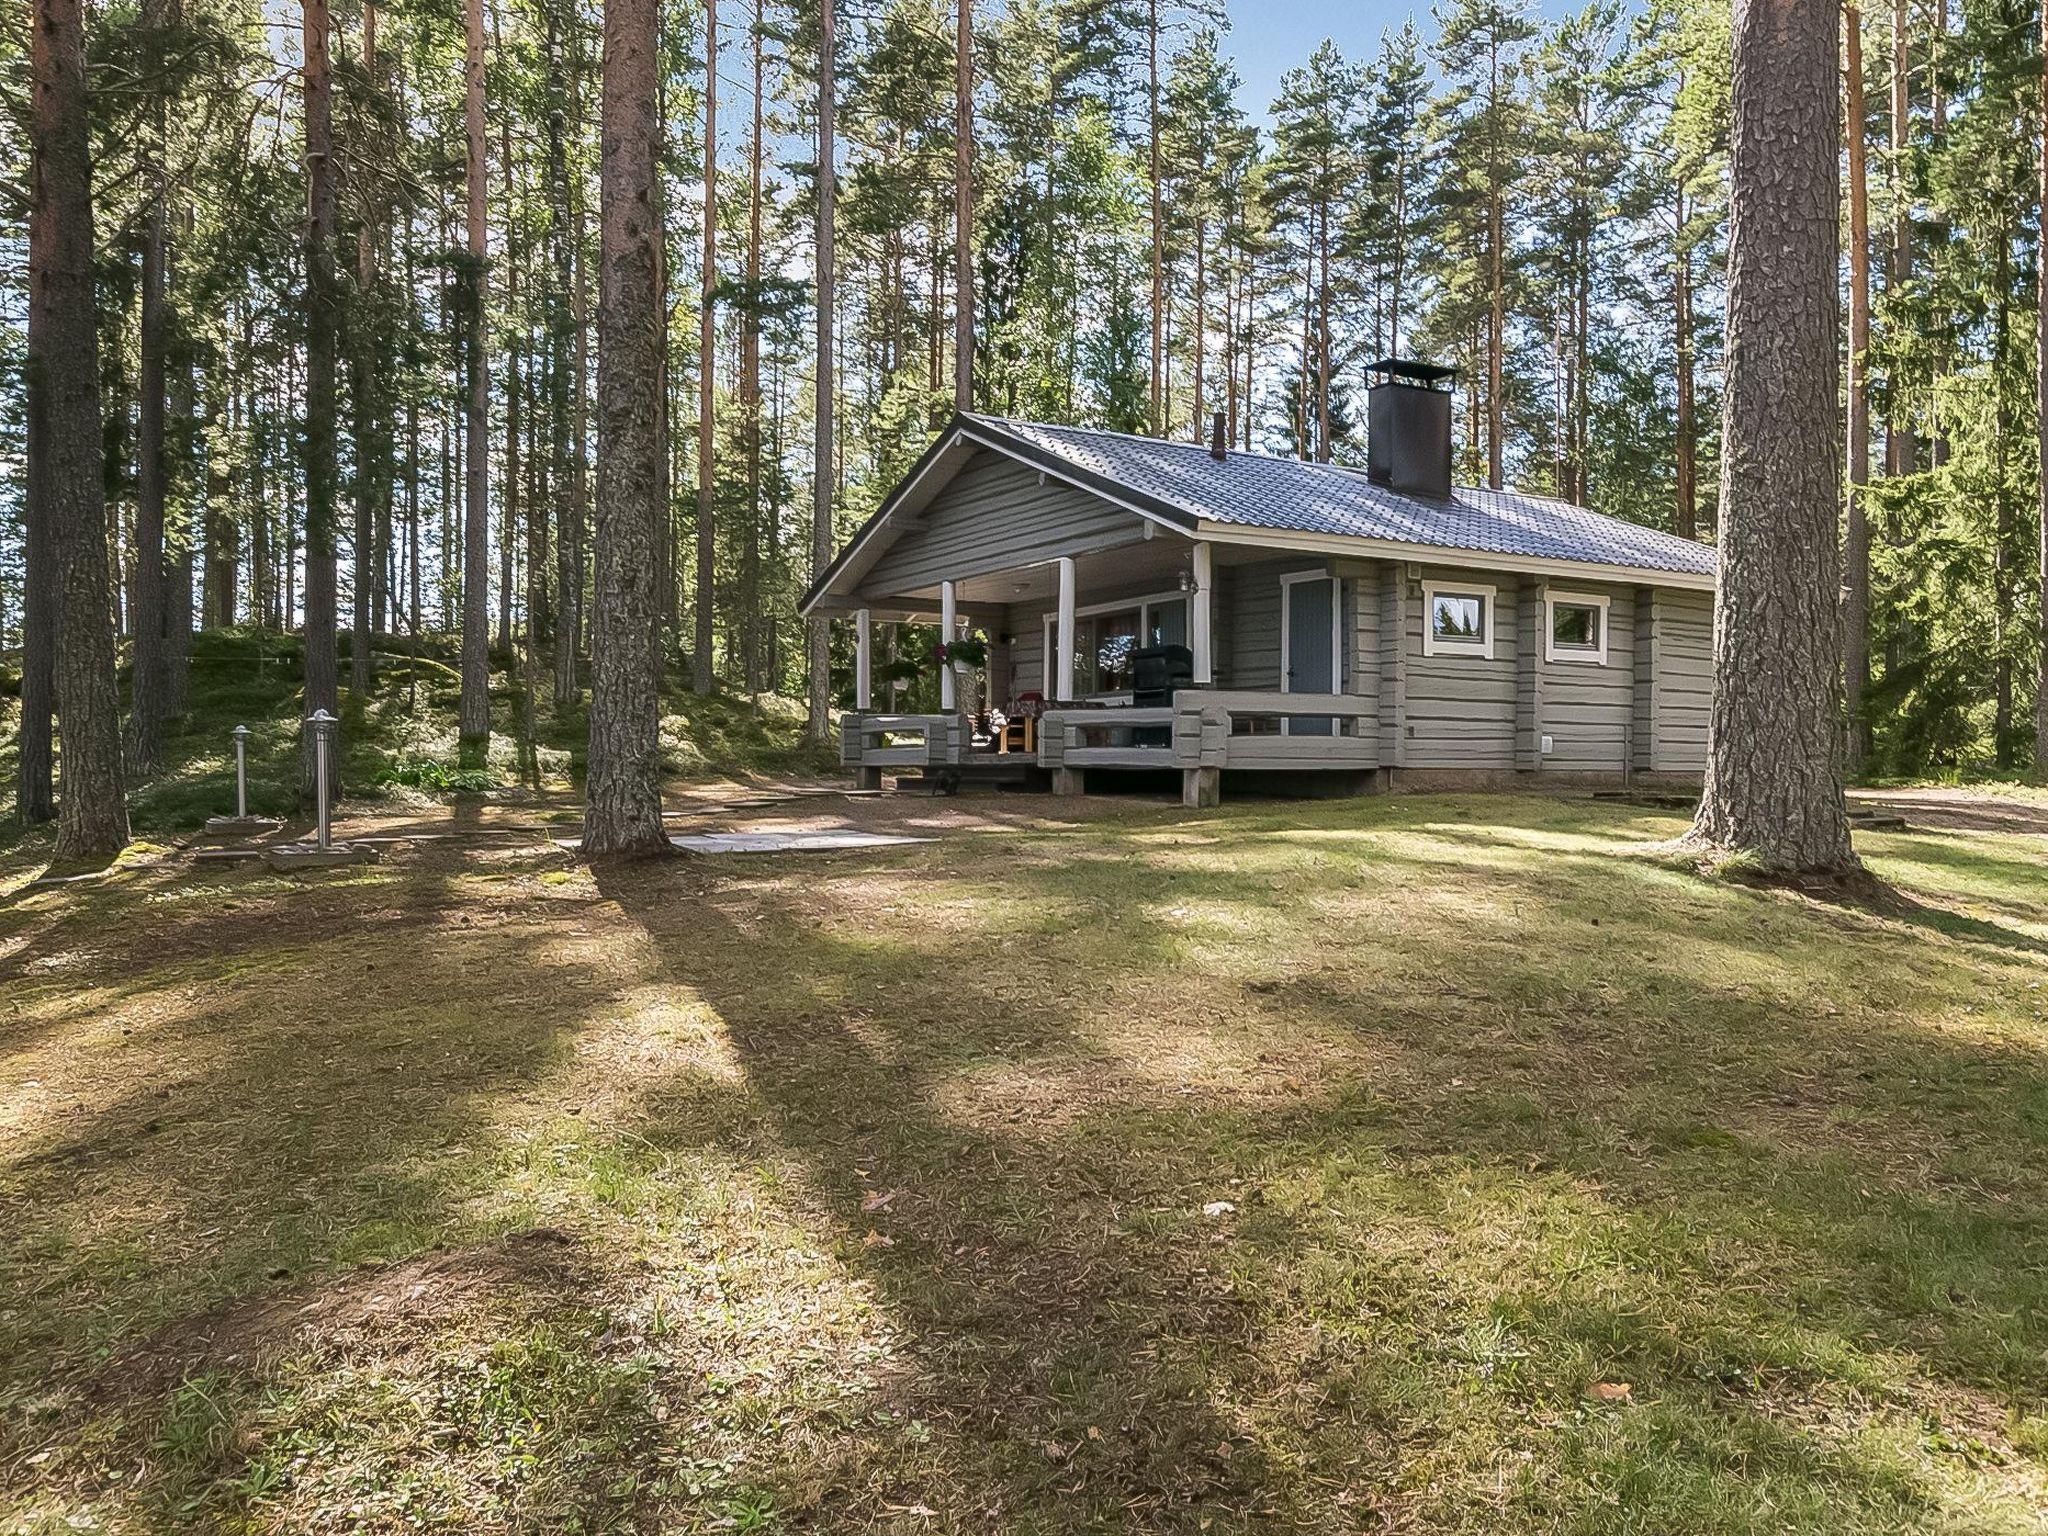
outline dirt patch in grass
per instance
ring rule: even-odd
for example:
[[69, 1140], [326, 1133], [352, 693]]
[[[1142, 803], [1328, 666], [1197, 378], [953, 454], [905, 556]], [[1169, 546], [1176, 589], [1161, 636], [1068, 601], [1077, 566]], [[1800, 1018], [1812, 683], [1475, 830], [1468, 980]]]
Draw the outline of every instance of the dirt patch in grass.
[[459, 1323], [474, 1332], [493, 1314], [516, 1302], [527, 1312], [535, 1295], [558, 1300], [588, 1286], [592, 1271], [575, 1237], [559, 1229], [542, 1227], [460, 1250], [437, 1250], [395, 1263], [367, 1262], [356, 1269], [301, 1282], [281, 1267], [265, 1275], [272, 1288], [227, 1299], [196, 1315], [179, 1319], [104, 1367], [84, 1383], [85, 1394], [98, 1410], [145, 1403], [192, 1378], [227, 1369], [263, 1373], [288, 1356], [340, 1353], [372, 1344], [381, 1355], [395, 1355]]

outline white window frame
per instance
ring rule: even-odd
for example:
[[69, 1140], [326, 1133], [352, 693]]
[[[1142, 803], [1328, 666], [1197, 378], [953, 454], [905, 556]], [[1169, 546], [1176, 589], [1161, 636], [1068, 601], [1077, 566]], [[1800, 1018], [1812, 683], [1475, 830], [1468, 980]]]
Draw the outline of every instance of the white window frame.
[[[1497, 587], [1488, 584], [1444, 579], [1425, 579], [1422, 583], [1423, 600], [1422, 619], [1422, 652], [1424, 656], [1458, 656], [1492, 660], [1495, 654], [1495, 632], [1497, 601]], [[1458, 597], [1478, 597], [1482, 604], [1482, 637], [1477, 641], [1440, 638], [1434, 632], [1434, 602], [1439, 595]]]
[[[1544, 641], [1546, 662], [1604, 666], [1608, 664], [1609, 619], [1610, 596], [1591, 593], [1546, 589], [1544, 596]], [[1592, 647], [1560, 646], [1555, 642], [1555, 609], [1560, 604], [1598, 609], [1598, 644]]]
[[[1151, 605], [1175, 601], [1189, 601], [1192, 595], [1177, 588], [1075, 607], [1076, 621], [1104, 614], [1137, 610], [1139, 623], [1138, 635], [1141, 641], [1150, 633]], [[1056, 640], [1057, 610], [1042, 616], [1043, 645], [1041, 690], [1049, 701], [1055, 697], [1053, 689], [1057, 647]], [[1128, 692], [1091, 693], [1081, 697], [1088, 701], [1128, 701]], [[1077, 634], [1076, 659], [1082, 653]]]

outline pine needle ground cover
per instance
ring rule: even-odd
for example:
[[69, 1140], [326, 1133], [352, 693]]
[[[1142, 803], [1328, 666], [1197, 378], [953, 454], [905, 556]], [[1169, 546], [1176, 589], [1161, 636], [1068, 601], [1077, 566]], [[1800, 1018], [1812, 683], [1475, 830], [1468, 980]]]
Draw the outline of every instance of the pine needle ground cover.
[[540, 837], [396, 848], [383, 864], [303, 883], [250, 868], [127, 867], [101, 883], [12, 892], [0, 917], [0, 1529], [12, 1531], [2029, 1531], [2048, 1521], [2048, 824], [1858, 836], [1901, 901], [1881, 912], [1705, 881], [1631, 852], [1679, 823], [1632, 807], [1477, 797], [1179, 809], [1125, 801], [837, 802], [825, 819], [934, 838], [860, 853], [689, 859], [593, 874]]

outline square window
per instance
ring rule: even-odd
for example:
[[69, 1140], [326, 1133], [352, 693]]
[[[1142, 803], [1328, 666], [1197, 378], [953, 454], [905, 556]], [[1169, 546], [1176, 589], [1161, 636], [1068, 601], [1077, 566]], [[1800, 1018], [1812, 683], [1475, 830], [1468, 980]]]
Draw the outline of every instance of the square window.
[[1554, 662], [1605, 665], [1607, 660], [1609, 601], [1605, 596], [1553, 591], [1546, 595], [1548, 627], [1545, 639], [1545, 659]]
[[1597, 650], [1600, 644], [1601, 630], [1601, 610], [1598, 605], [1573, 602], [1558, 602], [1552, 608], [1552, 640], [1561, 649]]
[[1483, 640], [1484, 601], [1478, 594], [1436, 593], [1432, 603], [1432, 628], [1436, 639], [1476, 644]]
[[1452, 655], [1489, 659], [1493, 658], [1495, 588], [1476, 584], [1443, 584], [1423, 582], [1426, 626], [1422, 634], [1424, 655]]

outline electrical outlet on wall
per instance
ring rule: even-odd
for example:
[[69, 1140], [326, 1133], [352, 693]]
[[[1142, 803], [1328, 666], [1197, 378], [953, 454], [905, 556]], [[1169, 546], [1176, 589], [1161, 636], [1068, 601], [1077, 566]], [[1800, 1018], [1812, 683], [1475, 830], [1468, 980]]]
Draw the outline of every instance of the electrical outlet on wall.
[[1544, 733], [1541, 737], [1541, 755], [1551, 755], [1554, 749], [1553, 736]]

